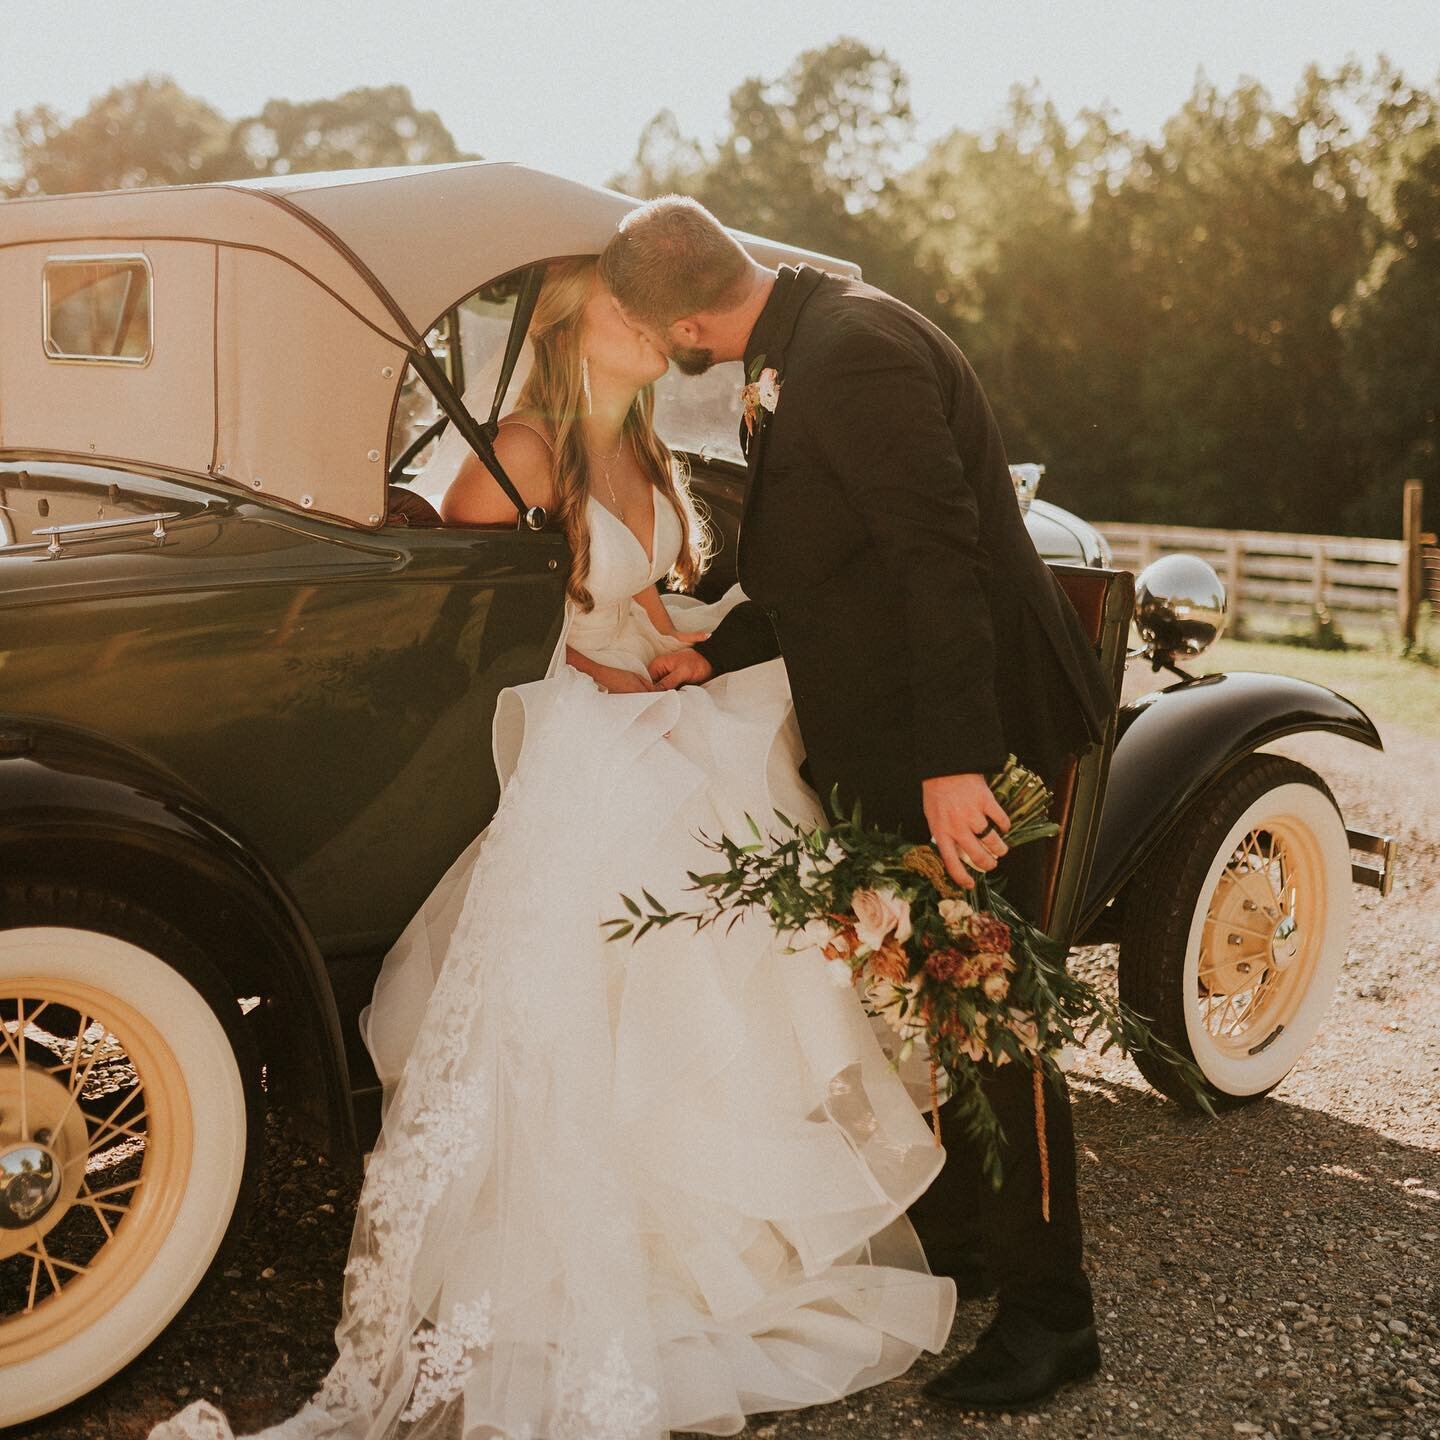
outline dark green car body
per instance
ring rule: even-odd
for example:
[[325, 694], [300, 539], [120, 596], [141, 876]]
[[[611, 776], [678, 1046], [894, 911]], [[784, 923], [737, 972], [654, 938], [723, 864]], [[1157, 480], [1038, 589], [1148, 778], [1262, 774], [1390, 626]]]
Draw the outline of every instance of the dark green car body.
[[[498, 690], [542, 674], [560, 625], [566, 555], [559, 533], [389, 528], [371, 534], [280, 510], [193, 482], [88, 465], [0, 465], [0, 500], [19, 538], [59, 517], [175, 514], [158, 540], [147, 522], [100, 539], [70, 541], [54, 556], [40, 540], [0, 551], [0, 860], [9, 874], [53, 864], [36, 832], [53, 831], [72, 875], [86, 843], [95, 845], [101, 880], [128, 846], [147, 846], [146, 821], [118, 806], [120, 789], [173, 802], [210, 822], [243, 850], [304, 926], [296, 942], [322, 959], [340, 1006], [335, 1016], [304, 1017], [262, 1020], [281, 1027], [281, 1048], [317, 1046], [335, 1032], [355, 1038], [354, 1011], [368, 996], [376, 965], [447, 865], [485, 824], [498, 799], [489, 728]], [[244, 994], [269, 995], [278, 983], [262, 957], [242, 954], [245, 930], [216, 914], [205, 927], [212, 947], [242, 938], [229, 966]], [[7, 803], [21, 766], [45, 768], [49, 782], [30, 781], [31, 804]], [[184, 867], [155, 863], [146, 884], [184, 890]], [[328, 1109], [312, 1075], [291, 1094], [317, 1115]], [[360, 1091], [369, 1084], [359, 1045], [350, 1041]]]

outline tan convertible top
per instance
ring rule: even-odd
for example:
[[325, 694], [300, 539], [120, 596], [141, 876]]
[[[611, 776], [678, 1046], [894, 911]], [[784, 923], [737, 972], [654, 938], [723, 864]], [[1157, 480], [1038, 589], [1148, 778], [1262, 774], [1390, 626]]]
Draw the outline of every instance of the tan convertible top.
[[[634, 199], [507, 162], [464, 162], [448, 165], [324, 173], [248, 181], [0, 202], [0, 456], [79, 455], [204, 474], [290, 505], [367, 527], [383, 523], [386, 462], [393, 412], [409, 353], [445, 310], [490, 280], [540, 259], [599, 252]], [[47, 260], [141, 256], [150, 271], [152, 347], [145, 363], [76, 362], [46, 353], [44, 286]], [[830, 270], [857, 273], [853, 264], [735, 232], [762, 263], [808, 260]]]

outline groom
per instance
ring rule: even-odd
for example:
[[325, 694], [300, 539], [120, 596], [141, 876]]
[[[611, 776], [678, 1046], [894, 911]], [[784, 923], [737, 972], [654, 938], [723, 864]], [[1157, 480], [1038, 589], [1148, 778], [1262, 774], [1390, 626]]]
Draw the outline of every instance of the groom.
[[[783, 656], [813, 786], [826, 799], [836, 785], [844, 808], [859, 798], [864, 820], [922, 841], [932, 837], [956, 882], [974, 884], [964, 867], [990, 872], [1005, 855], [1008, 820], [984, 780], [1013, 753], [1053, 785], [1066, 757], [1101, 737], [1113, 699], [1078, 619], [1027, 536], [997, 426], [975, 373], [941, 330], [880, 290], [808, 267], [760, 267], [706, 209], [688, 198], [669, 195], [629, 212], [601, 258], [601, 273], [626, 318], [691, 375], [724, 361], [743, 360], [750, 386], [742, 435], [750, 475], [737, 556], [739, 579], [747, 596], [703, 644], [657, 657], [651, 676], [668, 688]], [[1069, 1097], [1046, 1105], [1052, 1220], [1043, 1220], [1030, 1072], [1014, 1064], [991, 1072], [984, 1086], [1005, 1130], [1003, 1189], [981, 1180], [977, 1154], [956, 1140], [944, 1170], [911, 1215], [942, 1217], [950, 1240], [926, 1250], [972, 1296], [998, 1288], [997, 1317], [971, 1352], [925, 1388], [931, 1398], [970, 1408], [1002, 1408], [1039, 1399], [1099, 1368], [1092, 1302], [1082, 1260]], [[1012, 899], [1033, 913], [1040, 899], [1039, 845], [1020, 849], [1004, 869]]]

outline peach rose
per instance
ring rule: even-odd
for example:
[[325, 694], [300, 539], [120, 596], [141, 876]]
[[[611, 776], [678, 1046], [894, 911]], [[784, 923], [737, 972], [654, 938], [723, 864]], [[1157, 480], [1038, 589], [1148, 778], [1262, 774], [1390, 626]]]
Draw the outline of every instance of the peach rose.
[[1005, 999], [1009, 991], [1009, 982], [1005, 974], [996, 972], [989, 975], [983, 981], [982, 988], [986, 997], [993, 1001], [999, 1001]]
[[912, 934], [909, 903], [892, 889], [878, 890], [868, 888], [855, 891], [851, 898], [851, 906], [856, 918], [856, 931], [861, 942], [872, 949], [878, 949], [892, 932], [901, 944]]

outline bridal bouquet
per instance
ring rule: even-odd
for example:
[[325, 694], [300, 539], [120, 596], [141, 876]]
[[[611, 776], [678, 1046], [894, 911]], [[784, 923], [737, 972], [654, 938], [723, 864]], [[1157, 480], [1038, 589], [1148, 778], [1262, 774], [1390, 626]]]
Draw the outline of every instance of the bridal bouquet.
[[[750, 816], [750, 840], [700, 838], [724, 860], [724, 868], [688, 877], [708, 901], [694, 912], [669, 911], [642, 889], [643, 906], [626, 894], [620, 897], [628, 915], [605, 922], [612, 939], [639, 938], [652, 928], [685, 921], [702, 930], [728, 914], [732, 926], [747, 909], [762, 909], [796, 952], [819, 950], [838, 984], [855, 987], [868, 1014], [881, 1017], [898, 1035], [896, 1065], [924, 1043], [931, 1061], [931, 1096], [938, 1145], [938, 1069], [945, 1070], [962, 1125], [978, 1140], [992, 1182], [1000, 1183], [999, 1125], [980, 1084], [986, 1068], [1016, 1064], [1032, 1070], [1042, 1175], [1048, 1175], [1043, 1112], [1043, 1081], [1058, 1078], [1061, 1049], [1105, 1032], [1103, 1049], [1152, 1050], [1187, 1074], [1203, 1108], [1210, 1109], [1198, 1069], [1151, 1033], [1141, 1017], [1065, 969], [1066, 951], [1008, 904], [1002, 882], [977, 873], [973, 892], [954, 884], [935, 848], [862, 826], [859, 807], [830, 827], [802, 825], [776, 814], [784, 834], [764, 835]], [[1048, 814], [1051, 797], [1042, 781], [1011, 758], [989, 785], [1012, 822], [1004, 838], [1011, 849], [1058, 833]]]

